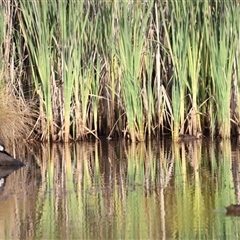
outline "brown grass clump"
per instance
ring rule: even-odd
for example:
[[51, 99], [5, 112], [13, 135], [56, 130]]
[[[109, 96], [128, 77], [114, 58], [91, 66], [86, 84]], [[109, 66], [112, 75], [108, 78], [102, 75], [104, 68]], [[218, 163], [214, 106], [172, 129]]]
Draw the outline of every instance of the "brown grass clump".
[[7, 145], [14, 142], [15, 141], [22, 141], [28, 139], [30, 134], [33, 127], [33, 122], [31, 121], [33, 114], [32, 112], [31, 114], [31, 107], [19, 99], [16, 98], [16, 96], [7, 93], [7, 91], [1, 91], [0, 94], [0, 137], [4, 142]]

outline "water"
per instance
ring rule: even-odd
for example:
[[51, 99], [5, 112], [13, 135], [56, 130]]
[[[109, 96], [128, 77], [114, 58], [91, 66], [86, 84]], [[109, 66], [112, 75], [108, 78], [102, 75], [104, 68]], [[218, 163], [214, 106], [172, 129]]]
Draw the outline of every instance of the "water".
[[174, 144], [170, 141], [158, 143], [154, 142], [131, 144], [120, 141], [101, 142], [46, 146], [24, 146], [16, 153], [27, 165], [19, 170], [13, 169], [0, 188], [0, 239], [236, 239], [240, 233], [239, 220], [240, 211], [235, 211], [231, 214], [227, 214], [225, 207], [233, 204], [240, 203], [239, 164], [238, 160], [240, 152], [237, 146], [232, 144], [228, 141], [220, 143], [202, 142], [196, 142], [184, 144]]

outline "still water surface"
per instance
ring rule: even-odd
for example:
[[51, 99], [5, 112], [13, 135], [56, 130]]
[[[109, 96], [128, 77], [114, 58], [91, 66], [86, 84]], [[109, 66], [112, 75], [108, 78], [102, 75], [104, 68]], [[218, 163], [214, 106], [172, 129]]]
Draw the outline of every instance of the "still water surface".
[[131, 144], [119, 141], [102, 141], [94, 143], [83, 143], [64, 145], [40, 146], [22, 146], [20, 150], [16, 150], [17, 155], [27, 165], [19, 170], [0, 169], [0, 176], [9, 175], [5, 180], [0, 189], [0, 239], [236, 239], [240, 232], [240, 210], [227, 214], [225, 207], [233, 204], [240, 203], [239, 161], [240, 149], [229, 142], [214, 143], [205, 141], [201, 142], [189, 142], [185, 144], [175, 144], [171, 141]]

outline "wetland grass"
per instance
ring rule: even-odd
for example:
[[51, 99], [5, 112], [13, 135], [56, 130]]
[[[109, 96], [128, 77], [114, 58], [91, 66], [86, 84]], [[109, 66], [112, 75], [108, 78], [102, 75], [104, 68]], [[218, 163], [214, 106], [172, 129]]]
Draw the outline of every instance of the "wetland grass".
[[[142, 63], [144, 60], [143, 56], [144, 52], [143, 52], [148, 20], [150, 16], [151, 4], [146, 12], [144, 9], [139, 9], [135, 6], [138, 4], [132, 4], [129, 6], [121, 3], [119, 4], [122, 9], [123, 17], [119, 19], [119, 37], [118, 41], [119, 45], [116, 50], [117, 55], [119, 59], [122, 76], [121, 82], [122, 96], [123, 101], [127, 120], [125, 131], [128, 132], [132, 141], [143, 141], [145, 138], [145, 130], [144, 132], [145, 119], [143, 109], [142, 82], [141, 77], [141, 73]], [[129, 15], [133, 16], [134, 22], [129, 16]]]
[[32, 79], [34, 83], [35, 89], [38, 95], [40, 104], [42, 111], [40, 117], [42, 136], [41, 135], [42, 140], [50, 141], [50, 139], [54, 136], [53, 107], [53, 101], [52, 96], [54, 96], [53, 89], [53, 85], [56, 85], [55, 79], [53, 74], [51, 74], [53, 67], [54, 56], [53, 39], [53, 31], [55, 26], [53, 22], [50, 24], [51, 20], [49, 19], [50, 15], [48, 14], [50, 10], [49, 4], [41, 4], [41, 2], [35, 1], [23, 1], [19, 1], [19, 5], [21, 10], [21, 15], [19, 18], [19, 23], [21, 28], [21, 32], [26, 42], [26, 46], [28, 50]]
[[[0, 68], [0, 137], [4, 142], [5, 146], [14, 146], [18, 141], [22, 141], [28, 138], [34, 125], [35, 112], [33, 106], [24, 94], [22, 89], [18, 86], [22, 84], [20, 79], [21, 73], [21, 63], [16, 60], [15, 61], [17, 49], [13, 44], [13, 30], [14, 20], [16, 17], [14, 10], [11, 4], [7, 3], [5, 6], [2, 1], [0, 4], [0, 54], [1, 61]], [[17, 74], [20, 74], [18, 79]], [[33, 137], [34, 133], [30, 136]]]
[[[189, 129], [190, 134], [196, 136], [200, 128], [200, 126], [197, 115], [199, 106], [198, 105], [199, 84], [200, 80], [200, 71], [202, 59], [201, 60], [202, 53], [201, 55], [204, 34], [203, 33], [203, 26], [200, 24], [201, 20], [201, 11], [205, 13], [205, 6], [201, 2], [197, 2], [193, 7], [191, 12], [189, 15], [189, 22], [189, 26], [188, 31], [189, 33], [187, 45], [187, 57], [188, 61], [187, 66], [188, 72], [188, 76], [189, 81], [186, 81], [186, 85], [190, 93], [191, 107], [189, 111], [191, 122], [188, 123]], [[203, 8], [201, 10], [200, 6]]]
[[[226, 9], [223, 16], [220, 12], [222, 11], [216, 7], [216, 11], [219, 12], [219, 20], [212, 20], [212, 29], [207, 29], [209, 30], [208, 34], [211, 48], [210, 61], [211, 72], [212, 80], [212, 93], [216, 101], [217, 115], [217, 130], [219, 135], [224, 138], [226, 137], [229, 138], [231, 130], [230, 127], [231, 115], [231, 111], [229, 107], [231, 103], [232, 85], [232, 79], [234, 60], [235, 58], [239, 59], [239, 52], [238, 54], [237, 49], [239, 42], [239, 22], [234, 18], [240, 12], [230, 4], [226, 4]], [[219, 26], [216, 30], [216, 23]]]
[[110, 137], [126, 137], [133, 141], [143, 141], [147, 139], [163, 137], [170, 133], [175, 140], [181, 132], [195, 135], [199, 130], [225, 139], [239, 132], [238, 108], [239, 102], [239, 72], [237, 66], [239, 58], [239, 4], [235, 1], [197, 2], [180, 0], [179, 1], [169, 0], [165, 4], [149, 1], [139, 3], [114, 1], [112, 2], [87, 0], [83, 1], [33, 1], [15, 0], [11, 3], [4, 4], [3, 0], [0, 3], [4, 18], [0, 25], [1, 54], [4, 60], [1, 66], [1, 81], [14, 89], [13, 93], [25, 103], [32, 99], [39, 116], [30, 121], [35, 121], [29, 132], [35, 133], [43, 141], [60, 141], [83, 140], [102, 135]]

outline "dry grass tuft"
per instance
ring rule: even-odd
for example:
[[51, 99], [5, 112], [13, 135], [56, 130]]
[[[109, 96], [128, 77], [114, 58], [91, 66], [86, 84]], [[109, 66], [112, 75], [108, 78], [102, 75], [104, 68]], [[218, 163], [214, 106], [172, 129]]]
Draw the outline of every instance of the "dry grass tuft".
[[6, 145], [15, 141], [22, 141], [28, 138], [31, 131], [33, 127], [33, 121], [32, 121], [34, 113], [30, 110], [32, 109], [30, 105], [29, 106], [25, 103], [11, 94], [8, 94], [7, 91], [1, 91], [0, 94], [0, 137]]

